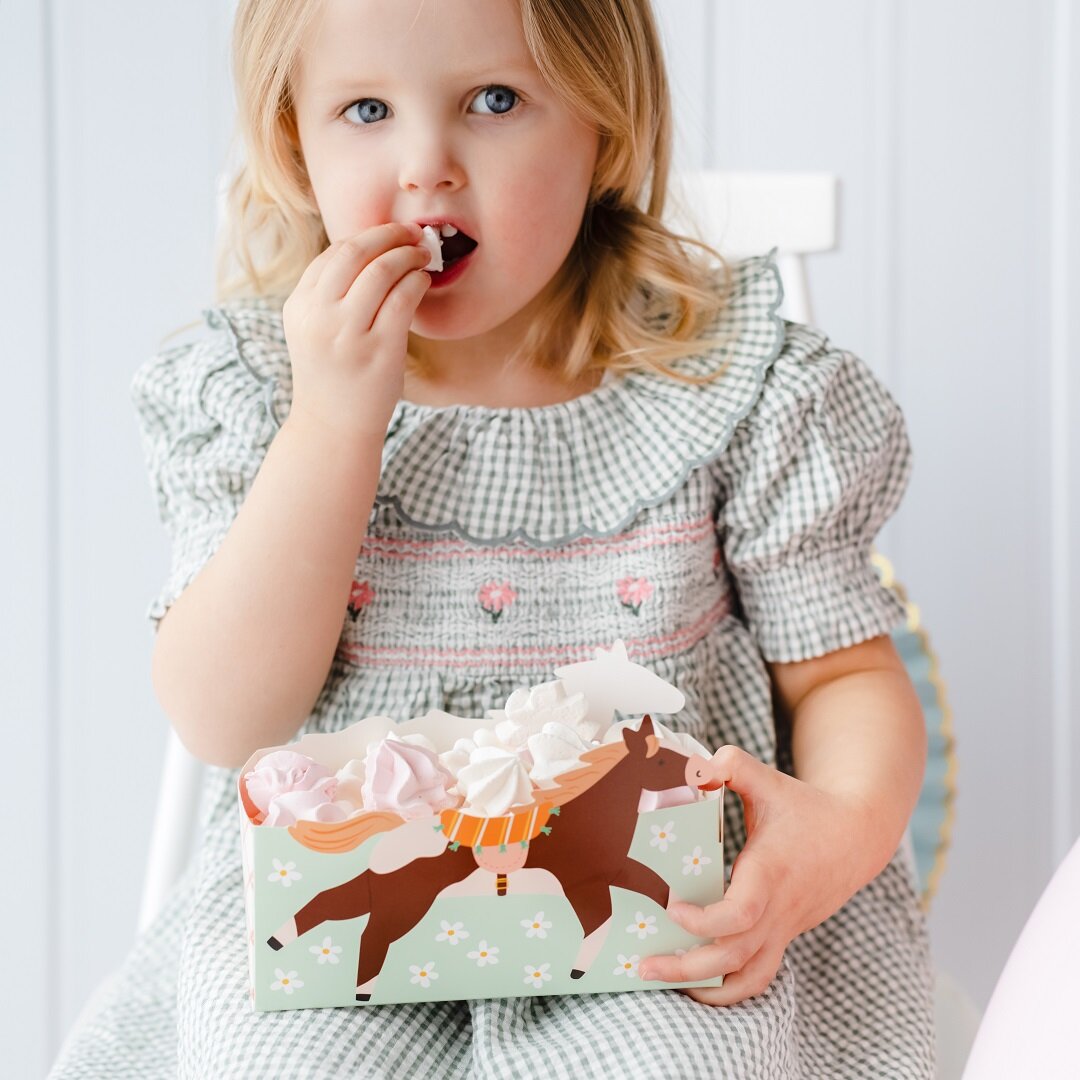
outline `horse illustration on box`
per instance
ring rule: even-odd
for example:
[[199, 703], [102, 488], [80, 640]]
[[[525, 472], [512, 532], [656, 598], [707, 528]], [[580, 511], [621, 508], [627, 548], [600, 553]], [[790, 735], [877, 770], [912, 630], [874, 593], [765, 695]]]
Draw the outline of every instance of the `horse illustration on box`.
[[[356, 1000], [369, 1001], [390, 945], [414, 928], [437, 899], [468, 881], [485, 885], [495, 895], [506, 895], [512, 874], [530, 872], [529, 891], [562, 892], [579, 919], [584, 937], [570, 976], [583, 977], [603, 944], [612, 915], [611, 886], [620, 887], [648, 897], [665, 909], [671, 900], [671, 888], [654, 870], [627, 856], [636, 826], [641, 792], [707, 784], [705, 759], [658, 746], [650, 716], [644, 717], [640, 729], [625, 728], [622, 742], [605, 745], [580, 755], [589, 764], [562, 777], [556, 788], [544, 790], [545, 801], [501, 820], [474, 818], [456, 811], [444, 811], [437, 827], [424, 818], [410, 825], [438, 835], [436, 842], [400, 867], [381, 872], [370, 867], [358, 875], [311, 898], [267, 942], [275, 950], [329, 920], [345, 920], [371, 915], [362, 936], [357, 976]], [[464, 826], [470, 845], [450, 839]]]

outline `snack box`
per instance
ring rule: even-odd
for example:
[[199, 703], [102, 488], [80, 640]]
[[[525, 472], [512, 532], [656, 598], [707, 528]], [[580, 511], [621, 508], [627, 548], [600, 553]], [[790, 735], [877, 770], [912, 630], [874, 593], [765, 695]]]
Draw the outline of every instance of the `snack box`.
[[[555, 787], [534, 789], [534, 803], [492, 818], [453, 808], [411, 821], [385, 811], [365, 812], [341, 822], [300, 821], [288, 826], [266, 826], [248, 794], [244, 778], [264, 755], [284, 748], [304, 754], [335, 772], [388, 734], [424, 734], [441, 752], [497, 721], [497, 711], [480, 721], [435, 710], [403, 723], [373, 715], [333, 734], [309, 734], [288, 746], [258, 750], [241, 769], [238, 782], [251, 993], [254, 1011], [338, 1006], [722, 985], [722, 977], [690, 983], [642, 982], [636, 968], [646, 956], [677, 952], [703, 942], [667, 918], [669, 897], [706, 905], [723, 896], [723, 789], [701, 792], [698, 801], [639, 812], [643, 793], [684, 786], [692, 757], [659, 743], [649, 714], [620, 728], [619, 737], [579, 755], [583, 766], [555, 777]], [[682, 708], [682, 694], [626, 658], [621, 642], [609, 652], [596, 650], [597, 659], [559, 670], [567, 690], [582, 690], [611, 726], [611, 702], [636, 689], [638, 700]]]

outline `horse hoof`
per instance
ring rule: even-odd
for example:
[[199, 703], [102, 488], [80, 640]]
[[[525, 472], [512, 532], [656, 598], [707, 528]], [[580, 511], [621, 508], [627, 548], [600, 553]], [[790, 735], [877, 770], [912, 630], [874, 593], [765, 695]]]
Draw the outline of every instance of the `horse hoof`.
[[585, 972], [583, 970], [574, 968], [571, 972], [571, 978], [575, 980], [579, 979], [584, 976]]
[[371, 997], [371, 993], [355, 993], [356, 1001], [360, 1002], [364, 1002], [368, 1001]]
[[283, 945], [276, 937], [272, 936], [267, 940], [267, 944], [276, 951], [281, 949]]

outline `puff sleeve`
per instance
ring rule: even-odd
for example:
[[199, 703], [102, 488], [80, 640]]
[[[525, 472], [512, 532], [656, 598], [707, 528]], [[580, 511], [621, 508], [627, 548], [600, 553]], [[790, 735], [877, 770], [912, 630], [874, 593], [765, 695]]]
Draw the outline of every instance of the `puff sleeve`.
[[906, 616], [902, 603], [881, 582], [870, 560], [872, 541], [899, 505], [912, 473], [912, 454], [902, 410], [862, 359], [833, 345], [816, 329], [786, 320], [785, 345], [768, 371], [756, 404], [738, 426], [717, 465], [721, 491], [717, 517], [720, 543], [746, 622], [767, 662], [787, 662], [808, 659], [890, 632]]
[[168, 348], [141, 365], [134, 374], [129, 393], [137, 413], [144, 456], [159, 515], [171, 539], [171, 565], [167, 580], [145, 612], [156, 630], [166, 611], [220, 547], [253, 482], [267, 450], [280, 425], [272, 409], [276, 380], [261, 373], [246, 357], [234, 321], [206, 311], [207, 323], [220, 331], [206, 339]]

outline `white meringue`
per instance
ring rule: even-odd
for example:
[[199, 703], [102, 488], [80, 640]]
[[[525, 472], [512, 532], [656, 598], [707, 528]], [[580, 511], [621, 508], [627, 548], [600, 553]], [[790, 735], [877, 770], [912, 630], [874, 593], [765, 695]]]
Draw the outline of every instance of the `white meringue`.
[[362, 759], [351, 759], [337, 771], [336, 776], [338, 783], [335, 799], [339, 801], [347, 802], [357, 809], [363, 808], [363, 794], [364, 764]]
[[588, 744], [580, 738], [574, 729], [557, 722], [547, 722], [540, 732], [529, 736], [528, 746], [533, 762], [529, 774], [533, 782], [544, 789], [556, 786], [554, 778], [560, 774], [582, 767], [585, 763], [578, 756], [590, 748]]
[[465, 796], [464, 810], [486, 817], [498, 816], [507, 813], [512, 807], [532, 802], [532, 787], [526, 767], [517, 754], [505, 748], [491, 746], [478, 748], [470, 755], [470, 763], [459, 771], [458, 786]]
[[504, 744], [518, 751], [525, 748], [530, 736], [541, 732], [545, 723], [551, 722], [563, 724], [585, 741], [595, 738], [599, 728], [595, 722], [587, 720], [588, 703], [582, 691], [568, 697], [565, 683], [558, 679], [527, 688], [519, 688], [508, 697], [504, 711], [492, 711], [492, 715], [500, 718], [494, 730]]

